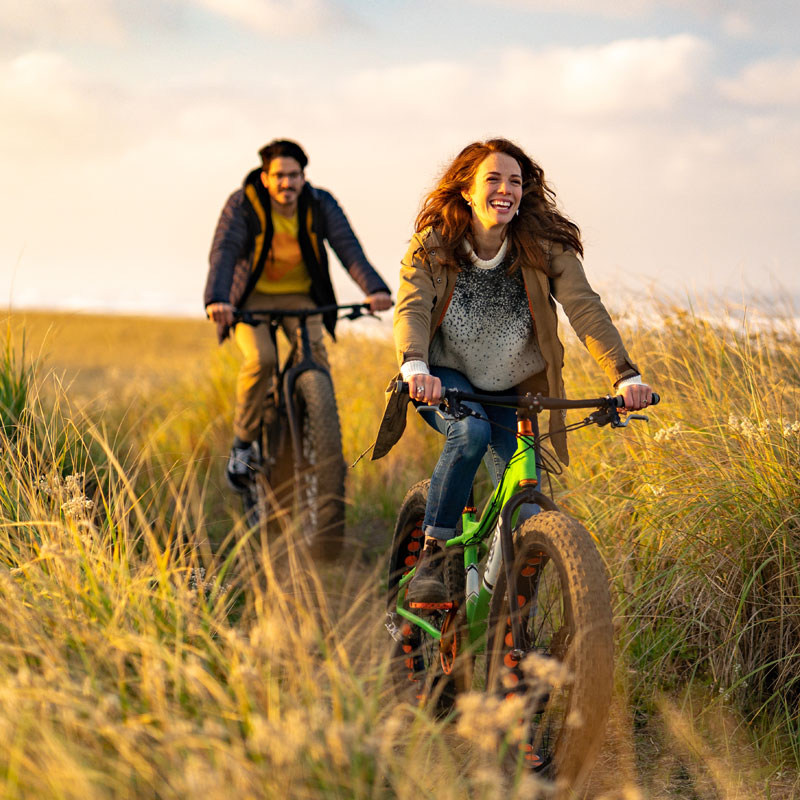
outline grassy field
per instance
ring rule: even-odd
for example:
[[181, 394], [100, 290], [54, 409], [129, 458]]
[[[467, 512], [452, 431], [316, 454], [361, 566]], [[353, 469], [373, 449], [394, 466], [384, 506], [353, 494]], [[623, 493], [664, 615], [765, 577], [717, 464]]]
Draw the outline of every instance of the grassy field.
[[[237, 357], [232, 346], [217, 347], [211, 325], [202, 321], [31, 314], [10, 317], [0, 393], [3, 424], [0, 482], [0, 796], [7, 798], [181, 798], [198, 793], [210, 798], [528, 798], [548, 796], [543, 787], [505, 777], [486, 741], [501, 722], [482, 698], [464, 706], [458, 725], [433, 720], [416, 708], [396, 704], [388, 681], [381, 581], [395, 511], [407, 487], [430, 473], [439, 442], [418, 420], [410, 420], [404, 442], [379, 462], [360, 461], [347, 474], [348, 552], [338, 563], [318, 568], [282, 540], [256, 541], [247, 535], [223, 477]], [[657, 325], [627, 333], [635, 359], [665, 398], [646, 424], [615, 432], [591, 428], [571, 436], [571, 468], [552, 480], [558, 501], [594, 532], [611, 577], [617, 633], [617, 688], [606, 743], [587, 796], [609, 800], [664, 798], [792, 798], [800, 794], [800, 529], [798, 475], [800, 456], [800, 334], [777, 321], [757, 326], [663, 307]], [[348, 464], [371, 444], [394, 366], [391, 346], [346, 326], [330, 349]], [[605, 392], [603, 378], [578, 344], [568, 342], [568, 394]]]

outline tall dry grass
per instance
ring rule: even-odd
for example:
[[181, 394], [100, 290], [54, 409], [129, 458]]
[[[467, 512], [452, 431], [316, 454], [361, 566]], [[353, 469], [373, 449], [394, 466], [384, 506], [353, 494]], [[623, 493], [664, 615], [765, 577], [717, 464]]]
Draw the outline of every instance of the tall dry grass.
[[[620, 653], [626, 681], [641, 721], [654, 714], [666, 693], [678, 706], [696, 711], [699, 697], [706, 712], [725, 710], [772, 763], [797, 767], [800, 748], [800, 497], [797, 481], [800, 453], [800, 333], [790, 319], [776, 320], [761, 316], [752, 322], [747, 315], [710, 316], [678, 309], [662, 308], [655, 326], [635, 332], [636, 356], [665, 399], [664, 405], [649, 410], [649, 426], [632, 425], [611, 447], [592, 432], [573, 437], [573, 465], [564, 484], [564, 503], [596, 532], [616, 589]], [[591, 365], [584, 359], [573, 375], [571, 394], [591, 383]]]
[[[75, 402], [70, 384], [22, 378], [20, 360], [8, 362], [8, 385], [25, 399], [12, 436], [3, 435], [0, 469], [0, 797], [187, 797], [406, 798], [545, 797], [542, 787], [501, 777], [492, 746], [499, 719], [490, 704], [473, 697], [456, 726], [395, 703], [388, 681], [381, 584], [394, 511], [408, 486], [430, 472], [439, 441], [419, 420], [411, 419], [403, 443], [378, 463], [364, 459], [348, 472], [348, 555], [340, 564], [320, 568], [293, 546], [291, 534], [267, 539], [245, 530], [221, 476], [229, 438], [234, 355], [224, 348], [204, 368], [102, 403]], [[796, 329], [734, 327], [664, 308], [660, 325], [628, 334], [636, 357], [665, 398], [646, 426], [584, 431], [571, 436], [572, 467], [556, 481], [557, 498], [595, 532], [612, 576], [618, 624], [618, 689], [604, 756], [593, 782], [596, 798], [787, 798], [793, 796], [798, 756], [797, 432], [798, 340]], [[371, 444], [383, 406], [383, 387], [394, 371], [392, 349], [385, 341], [345, 336], [330, 348], [348, 463]], [[574, 342], [568, 352], [570, 395], [597, 394], [604, 380]]]
[[[197, 794], [211, 798], [392, 798], [490, 796], [504, 783], [496, 764], [475, 746], [480, 708], [473, 711], [474, 724], [458, 735], [414, 708], [395, 704], [388, 684], [379, 561], [355, 557], [349, 567], [316, 568], [290, 535], [265, 538], [245, 529], [233, 508], [226, 513], [227, 536], [211, 542], [209, 514], [219, 508], [210, 483], [224, 460], [212, 461], [212, 443], [228, 426], [215, 406], [223, 384], [227, 394], [228, 354], [222, 353], [203, 387], [176, 384], [164, 395], [105, 413], [102, 420], [72, 406], [68, 397], [51, 386], [43, 403], [32, 384], [24, 389], [26, 414], [13, 439], [4, 435], [0, 448], [0, 796], [26, 798], [183, 798]], [[507, 789], [511, 797], [531, 796], [523, 784]], [[476, 748], [475, 766], [465, 772], [465, 759]]]

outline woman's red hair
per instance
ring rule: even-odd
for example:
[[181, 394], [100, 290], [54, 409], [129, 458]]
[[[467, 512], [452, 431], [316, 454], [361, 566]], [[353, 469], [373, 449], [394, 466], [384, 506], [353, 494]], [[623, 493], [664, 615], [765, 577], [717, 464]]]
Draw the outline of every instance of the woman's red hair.
[[436, 228], [442, 239], [444, 261], [451, 267], [457, 264], [456, 251], [462, 240], [471, 238], [471, 210], [461, 194], [470, 190], [479, 166], [492, 152], [504, 153], [515, 159], [520, 166], [523, 182], [523, 192], [518, 214], [508, 225], [509, 252], [516, 266], [520, 258], [547, 273], [546, 242], [558, 242], [583, 256], [579, 227], [558, 211], [555, 193], [545, 182], [543, 170], [515, 144], [503, 138], [496, 138], [481, 142], [474, 142], [463, 149], [449, 166], [435, 188], [425, 198], [415, 224], [417, 233], [428, 227]]

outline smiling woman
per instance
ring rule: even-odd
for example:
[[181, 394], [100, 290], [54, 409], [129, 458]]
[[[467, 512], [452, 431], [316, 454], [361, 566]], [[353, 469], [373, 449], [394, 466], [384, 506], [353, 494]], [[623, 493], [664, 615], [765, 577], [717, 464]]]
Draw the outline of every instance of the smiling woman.
[[[408, 383], [410, 397], [419, 405], [438, 405], [443, 385], [464, 390], [521, 394], [541, 392], [551, 397], [565, 396], [561, 372], [564, 350], [559, 340], [555, 301], [561, 303], [572, 326], [624, 399], [627, 410], [642, 409], [651, 394], [632, 362], [604, 306], [587, 281], [579, 257], [583, 253], [579, 228], [558, 211], [553, 191], [546, 184], [543, 171], [518, 146], [505, 139], [493, 139], [464, 147], [424, 202], [410, 247], [402, 264], [394, 327], [395, 343], [402, 379]], [[516, 446], [514, 409], [470, 404], [479, 416], [458, 418], [440, 411], [423, 415], [426, 421], [447, 439], [432, 476], [423, 523], [425, 546], [408, 589], [407, 602], [436, 603], [446, 598], [442, 553], [443, 542], [452, 538], [482, 458], [496, 486]], [[398, 440], [404, 428], [406, 400], [391, 397], [372, 456], [379, 459]], [[565, 433], [560, 413], [550, 418], [550, 440], [560, 459], [568, 464]]]
[[518, 212], [522, 196], [522, 173], [518, 162], [510, 155], [500, 152], [491, 152], [480, 164], [476, 172], [470, 190], [462, 192], [462, 196], [470, 207], [477, 223], [472, 232], [475, 239], [475, 251], [480, 258], [490, 258], [497, 253], [504, 238], [505, 227]]

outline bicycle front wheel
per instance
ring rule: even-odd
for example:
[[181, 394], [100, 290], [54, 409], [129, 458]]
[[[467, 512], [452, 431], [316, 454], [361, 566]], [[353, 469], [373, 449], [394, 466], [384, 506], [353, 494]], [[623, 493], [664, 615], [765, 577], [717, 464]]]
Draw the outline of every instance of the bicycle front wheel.
[[542, 512], [528, 519], [515, 532], [514, 590], [519, 604], [523, 642], [513, 643], [506, 577], [502, 569], [492, 600], [487, 647], [487, 688], [508, 698], [524, 697], [526, 738], [507, 755], [516, 765], [521, 761], [555, 781], [564, 797], [577, 790], [587, 778], [603, 736], [613, 689], [613, 632], [610, 596], [605, 568], [589, 532], [574, 519], [560, 512]]
[[341, 551], [344, 541], [344, 515], [345, 465], [342, 452], [340, 424], [333, 386], [329, 375], [319, 370], [307, 370], [298, 376], [294, 392], [300, 430], [301, 458], [295, 465], [294, 504], [300, 534], [314, 553], [325, 558], [335, 558]]

